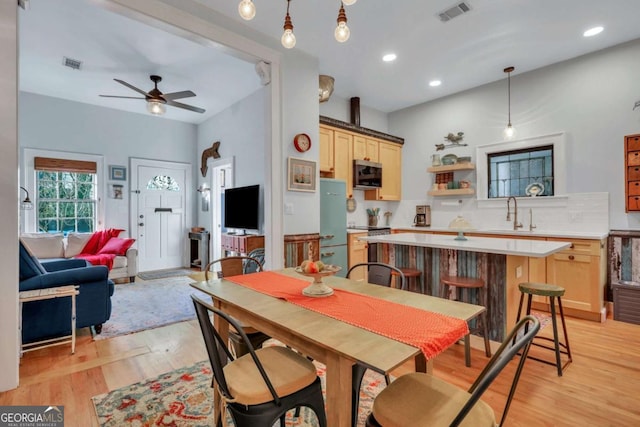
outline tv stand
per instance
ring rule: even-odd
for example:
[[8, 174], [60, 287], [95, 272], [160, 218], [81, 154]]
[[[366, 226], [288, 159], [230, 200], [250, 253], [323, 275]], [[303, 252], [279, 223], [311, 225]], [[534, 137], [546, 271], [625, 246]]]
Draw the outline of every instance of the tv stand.
[[264, 248], [264, 235], [236, 234], [230, 232], [222, 234], [221, 239], [223, 255], [227, 257], [229, 252], [245, 255], [257, 248]]

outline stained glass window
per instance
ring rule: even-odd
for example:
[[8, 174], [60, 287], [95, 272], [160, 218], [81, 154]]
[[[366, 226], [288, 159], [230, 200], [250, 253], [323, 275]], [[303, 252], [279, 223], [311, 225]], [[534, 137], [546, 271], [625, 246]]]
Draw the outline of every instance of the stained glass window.
[[553, 145], [527, 149], [504, 152], [492, 153], [487, 156], [489, 175], [488, 197], [493, 198], [529, 196], [527, 189], [538, 190], [537, 196], [554, 196], [553, 173]]
[[176, 191], [180, 191], [180, 188], [176, 180], [169, 176], [162, 175], [158, 175], [153, 178], [147, 183], [147, 190], [157, 190]]

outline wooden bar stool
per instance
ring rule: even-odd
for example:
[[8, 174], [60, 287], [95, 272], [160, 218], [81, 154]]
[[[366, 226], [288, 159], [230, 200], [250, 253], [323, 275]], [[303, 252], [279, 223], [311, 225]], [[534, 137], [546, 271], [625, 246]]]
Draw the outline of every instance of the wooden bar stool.
[[[419, 280], [422, 274], [421, 270], [415, 269], [414, 268], [398, 267], [398, 268], [404, 275], [407, 280], [408, 290], [420, 288], [420, 291], [423, 295], [425, 292], [424, 284]], [[399, 276], [398, 272], [392, 270], [391, 272], [392, 276]]]
[[[447, 298], [450, 291], [450, 286], [454, 286], [456, 289], [455, 299], [461, 301], [468, 303], [472, 303], [470, 296], [470, 289], [477, 289], [477, 304], [486, 307], [485, 312], [479, 315], [476, 320], [476, 327], [471, 330], [469, 334], [464, 337], [465, 353], [465, 366], [471, 367], [470, 342], [470, 333], [481, 332], [484, 339], [485, 353], [487, 357], [491, 357], [491, 349], [489, 339], [489, 330], [488, 326], [489, 312], [489, 300], [487, 296], [487, 287], [483, 279], [459, 276], [441, 275], [440, 279], [441, 285], [441, 298]], [[456, 290], [462, 289], [464, 297]]]
[[[565, 292], [564, 288], [553, 284], [537, 283], [520, 283], [519, 288], [521, 294], [517, 316], [517, 322], [521, 317], [521, 312], [525, 294], [528, 295], [526, 315], [530, 315], [531, 309], [532, 295], [549, 297], [553, 331], [553, 339], [548, 337], [536, 336], [536, 339], [540, 339], [554, 342], [553, 347], [534, 342], [531, 344], [555, 351], [555, 363], [529, 355], [527, 357], [538, 361], [552, 365], [556, 365], [558, 376], [562, 376], [564, 368], [572, 361], [566, 325], [562, 307], [561, 298]], [[564, 337], [564, 343], [559, 342], [555, 305], [555, 299], [557, 299]], [[564, 365], [561, 363], [561, 354], [567, 355], [568, 359]]]

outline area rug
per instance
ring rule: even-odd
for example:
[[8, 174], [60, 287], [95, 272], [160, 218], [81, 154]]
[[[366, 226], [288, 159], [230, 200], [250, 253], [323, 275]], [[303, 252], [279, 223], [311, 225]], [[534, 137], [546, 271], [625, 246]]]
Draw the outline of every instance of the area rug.
[[194, 270], [184, 269], [173, 269], [171, 270], [159, 270], [143, 272], [138, 273], [137, 276], [141, 279], [146, 281], [149, 280], [155, 280], [164, 278], [175, 277], [188, 276], [194, 273]]
[[[100, 427], [142, 426], [204, 427], [213, 426], [213, 397], [211, 385], [212, 372], [208, 361], [203, 361], [191, 366], [178, 369], [148, 380], [130, 385], [92, 398]], [[362, 383], [358, 425], [363, 426], [374, 398], [384, 388], [384, 377], [368, 369]], [[287, 414], [286, 426], [307, 427], [317, 427], [318, 423], [314, 413], [307, 408], [301, 408], [300, 416], [295, 419], [293, 410]], [[314, 362], [322, 381], [323, 393], [325, 368], [321, 363]], [[280, 426], [278, 421], [274, 426]]]
[[158, 327], [195, 318], [195, 311], [190, 295], [194, 293], [201, 297], [206, 298], [205, 294], [188, 285], [194, 281], [187, 277], [175, 277], [171, 278], [143, 282], [116, 285], [114, 293], [111, 299], [112, 311], [110, 319], [103, 324], [102, 332], [94, 336], [94, 339], [104, 339]]

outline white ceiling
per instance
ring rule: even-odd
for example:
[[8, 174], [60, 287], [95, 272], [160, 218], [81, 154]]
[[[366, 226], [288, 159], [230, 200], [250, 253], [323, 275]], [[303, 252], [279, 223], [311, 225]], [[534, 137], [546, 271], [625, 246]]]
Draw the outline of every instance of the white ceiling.
[[[631, 40], [640, 38], [640, 0], [466, 0], [473, 10], [446, 23], [441, 23], [436, 14], [455, 4], [456, 0], [361, 0], [346, 8], [351, 37], [345, 44], [337, 43], [333, 36], [340, 1], [292, 0], [290, 12], [297, 40], [296, 48], [319, 58], [320, 73], [335, 76], [335, 94], [344, 98], [360, 96], [362, 105], [390, 112], [505, 78], [503, 68], [514, 65], [515, 75]], [[160, 74], [164, 79], [159, 88], [163, 93], [191, 89], [198, 95], [181, 101], [207, 109], [206, 116], [169, 107], [165, 117], [197, 123], [255, 91], [261, 85], [252, 64], [97, 8], [84, 0], [31, 0], [31, 10], [20, 12], [20, 86], [22, 90], [147, 114], [142, 101], [99, 98], [99, 94], [137, 96], [134, 92], [111, 80], [116, 77], [148, 91], [153, 86], [148, 74]], [[237, 12], [238, 0], [194, 0], [275, 39], [280, 39], [286, 6], [285, 0], [254, 0], [258, 14], [253, 21], [242, 21]], [[84, 69], [79, 72], [61, 66], [63, 55], [84, 61]], [[585, 30], [597, 25], [606, 28], [600, 35], [588, 39], [581, 36]], [[392, 63], [382, 63], [381, 56], [389, 52], [397, 53], [398, 59]], [[430, 88], [428, 82], [434, 79], [443, 80], [440, 87]]]

